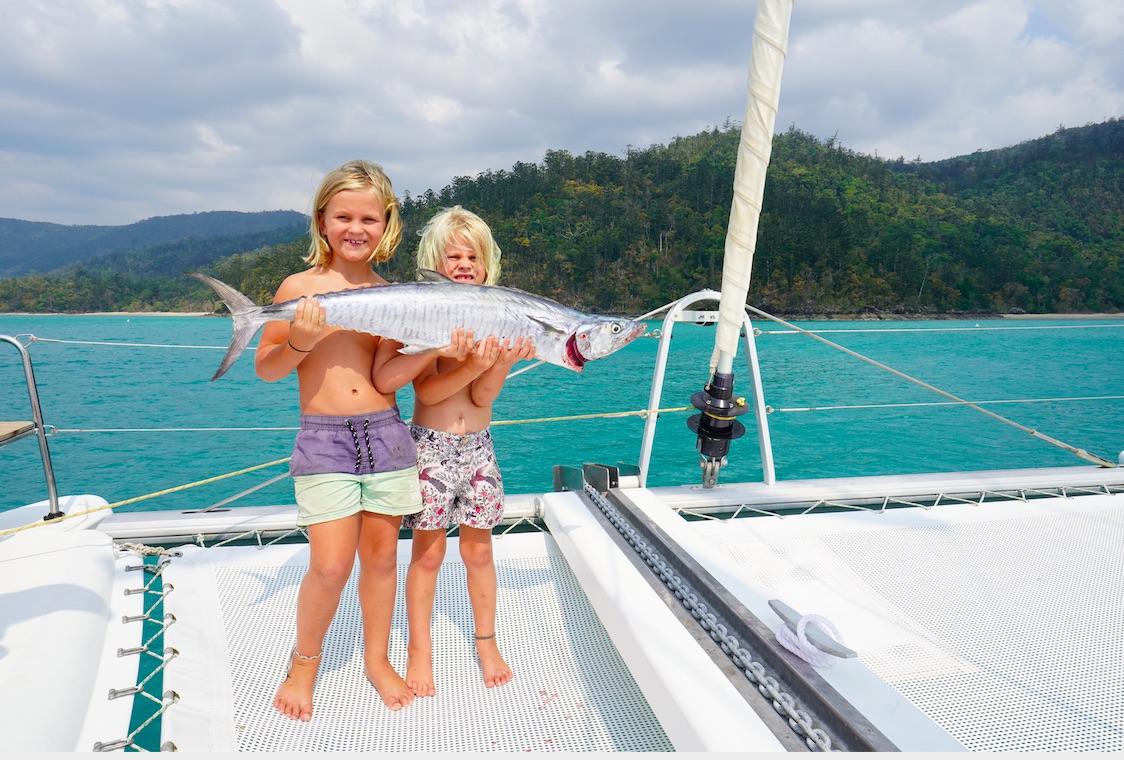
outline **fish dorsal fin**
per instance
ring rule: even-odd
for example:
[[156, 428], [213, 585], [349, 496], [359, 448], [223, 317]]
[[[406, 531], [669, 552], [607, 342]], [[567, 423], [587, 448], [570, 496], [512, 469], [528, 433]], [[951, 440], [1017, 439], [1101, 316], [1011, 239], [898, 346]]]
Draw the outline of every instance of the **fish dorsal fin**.
[[454, 282], [454, 280], [439, 272], [429, 269], [420, 268], [417, 270], [420, 281], [429, 282]]

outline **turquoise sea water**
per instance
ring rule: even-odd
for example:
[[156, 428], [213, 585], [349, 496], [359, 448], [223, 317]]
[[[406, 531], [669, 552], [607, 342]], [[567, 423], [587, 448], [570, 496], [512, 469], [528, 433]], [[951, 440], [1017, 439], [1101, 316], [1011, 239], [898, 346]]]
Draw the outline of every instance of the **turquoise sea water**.
[[[30, 348], [46, 423], [62, 431], [49, 438], [59, 494], [93, 493], [113, 503], [288, 457], [298, 419], [295, 376], [271, 385], [256, 379], [249, 350], [221, 380], [210, 381], [230, 337], [230, 319], [193, 317], [0, 315], [0, 334], [37, 336]], [[1084, 464], [1075, 456], [969, 408], [945, 405], [947, 399], [835, 349], [762, 321], [757, 346], [763, 373], [766, 404], [776, 409], [769, 421], [778, 479]], [[1000, 319], [975, 321], [797, 322], [798, 326], [968, 401], [1036, 400], [1030, 403], [992, 404], [987, 409], [1047, 435], [1114, 461], [1124, 446], [1124, 399], [1124, 385], [1124, 319]], [[578, 374], [546, 364], [510, 379], [495, 406], [495, 420], [504, 422], [646, 409], [658, 340], [645, 337]], [[638, 462], [643, 419], [628, 417], [497, 425], [493, 432], [509, 493], [550, 491], [554, 464]], [[675, 327], [661, 408], [685, 407], [706, 380], [714, 328], [680, 324]], [[701, 482], [694, 436], [685, 424], [693, 410], [665, 413], [659, 420], [649, 486]], [[43, 499], [47, 496], [34, 437], [0, 448], [0, 511]], [[204, 508], [288, 470], [282, 465], [122, 507], [127, 510]], [[17, 351], [0, 343], [0, 420], [31, 419]], [[761, 468], [753, 414], [746, 414], [747, 435], [734, 443], [719, 482], [761, 479]], [[232, 503], [242, 505], [292, 503], [291, 480], [286, 479]], [[737, 393], [751, 394], [743, 356], [735, 367]], [[411, 414], [412, 396], [408, 390], [398, 394], [404, 418]]]

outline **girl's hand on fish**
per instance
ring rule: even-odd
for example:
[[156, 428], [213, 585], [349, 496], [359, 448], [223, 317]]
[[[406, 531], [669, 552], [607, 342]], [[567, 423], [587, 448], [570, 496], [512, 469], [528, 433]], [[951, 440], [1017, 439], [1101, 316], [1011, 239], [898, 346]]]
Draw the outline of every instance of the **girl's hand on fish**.
[[509, 366], [513, 365], [519, 361], [534, 359], [536, 352], [532, 339], [524, 336], [519, 336], [516, 340], [514, 345], [511, 345], [510, 338], [505, 339], [501, 349], [498, 361], [502, 364]]
[[312, 349], [324, 333], [325, 327], [326, 312], [323, 306], [319, 305], [315, 298], [308, 297], [300, 300], [295, 309], [294, 319], [290, 324], [289, 345], [298, 352], [306, 353]]
[[466, 362], [471, 369], [481, 373], [493, 365], [499, 357], [501, 350], [497, 340], [494, 336], [490, 336], [486, 339], [476, 344], [474, 349], [467, 359]]
[[[517, 342], [513, 350], [515, 355], [515, 361], [526, 360], [531, 360], [536, 357], [537, 351], [532, 339], [528, 336], [526, 339], [520, 338]], [[523, 341], [521, 346], [519, 341]]]
[[472, 330], [467, 330], [464, 328], [454, 328], [451, 333], [450, 343], [446, 346], [437, 350], [437, 355], [443, 357], [452, 358], [458, 361], [465, 361], [473, 350], [475, 343]]

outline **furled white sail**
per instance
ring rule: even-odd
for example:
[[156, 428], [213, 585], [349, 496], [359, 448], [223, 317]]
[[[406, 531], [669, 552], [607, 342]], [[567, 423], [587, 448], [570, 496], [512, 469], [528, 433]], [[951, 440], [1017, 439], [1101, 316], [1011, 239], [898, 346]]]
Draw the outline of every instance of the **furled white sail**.
[[757, 237], [767, 167], [769, 163], [784, 61], [787, 53], [789, 29], [793, 0], [759, 0], [754, 24], [746, 106], [735, 171], [734, 194], [725, 246], [719, 318], [711, 367], [711, 371], [729, 372], [736, 353], [745, 307]]

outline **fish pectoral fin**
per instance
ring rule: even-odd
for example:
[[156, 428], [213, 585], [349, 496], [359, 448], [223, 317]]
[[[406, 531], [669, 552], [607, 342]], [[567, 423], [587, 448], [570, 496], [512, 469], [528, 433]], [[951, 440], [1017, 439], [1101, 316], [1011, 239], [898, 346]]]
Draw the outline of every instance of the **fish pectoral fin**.
[[564, 326], [534, 315], [528, 315], [529, 319], [542, 326], [548, 334], [553, 333], [564, 336], [569, 335], [570, 331], [569, 325]]
[[445, 275], [434, 270], [419, 268], [417, 272], [421, 281], [430, 282], [451, 282], [453, 280]]

